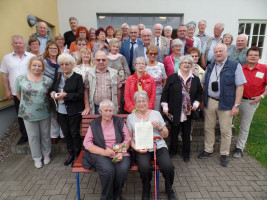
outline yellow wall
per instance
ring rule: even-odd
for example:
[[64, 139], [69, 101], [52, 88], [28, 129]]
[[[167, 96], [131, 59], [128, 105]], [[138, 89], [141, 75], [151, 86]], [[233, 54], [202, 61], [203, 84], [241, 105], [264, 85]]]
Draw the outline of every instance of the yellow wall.
[[[2, 62], [3, 56], [12, 51], [11, 40], [11, 36], [17, 34], [22, 35], [26, 43], [28, 40], [28, 38], [31, 34], [36, 32], [36, 26], [30, 27], [27, 22], [27, 15], [31, 14], [32, 15], [41, 20], [46, 22], [51, 25], [53, 37], [57, 33], [59, 33], [58, 15], [57, 0], [0, 0], [0, 25], [1, 29], [0, 46], [0, 62]], [[4, 98], [4, 89], [2, 84], [1, 73], [0, 75], [0, 98]], [[7, 103], [0, 103], [0, 107]]]

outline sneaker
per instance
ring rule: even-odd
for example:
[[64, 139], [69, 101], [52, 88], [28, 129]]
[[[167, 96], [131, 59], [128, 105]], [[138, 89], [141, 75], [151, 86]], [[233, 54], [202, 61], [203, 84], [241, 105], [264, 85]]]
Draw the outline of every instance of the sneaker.
[[226, 167], [228, 166], [229, 160], [227, 155], [221, 155], [221, 166]]
[[243, 157], [243, 151], [241, 149], [237, 148], [236, 149], [233, 155], [234, 158], [238, 158]]
[[212, 157], [213, 155], [213, 153], [209, 153], [205, 151], [204, 151], [198, 155], [198, 158], [201, 159], [205, 159], [209, 157]]
[[35, 160], [34, 163], [35, 167], [38, 168], [38, 169], [42, 167], [42, 161], [40, 160]]
[[51, 162], [51, 160], [49, 156], [45, 156], [47, 157], [44, 157], [44, 164], [47, 165]]

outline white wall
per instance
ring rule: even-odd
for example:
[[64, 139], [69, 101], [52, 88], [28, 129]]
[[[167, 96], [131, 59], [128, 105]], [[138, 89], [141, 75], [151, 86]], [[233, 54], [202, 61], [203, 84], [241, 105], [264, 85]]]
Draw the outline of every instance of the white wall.
[[[130, 1], [124, 0], [58, 0], [58, 4], [59, 22], [60, 30], [62, 34], [70, 29], [69, 27], [68, 18], [71, 16], [75, 16], [78, 20], [80, 25], [84, 25], [88, 28], [93, 27], [97, 28], [97, 18], [96, 13], [108, 13], [112, 14], [117, 13], [135, 13], [133, 14], [144, 13], [150, 14], [157, 13], [184, 14], [184, 23], [191, 21], [195, 21], [197, 22], [203, 19], [207, 21], [208, 26], [206, 31], [209, 35], [213, 35], [213, 26], [218, 22], [223, 22], [225, 25], [225, 33], [228, 32], [234, 35], [235, 39], [238, 32], [238, 20], [240, 19], [267, 20], [267, 0], [201, 0], [166, 0], [168, 1], [160, 0], [132, 0]], [[263, 60], [267, 63], [267, 34], [266, 34], [264, 47], [265, 51], [263, 53]]]

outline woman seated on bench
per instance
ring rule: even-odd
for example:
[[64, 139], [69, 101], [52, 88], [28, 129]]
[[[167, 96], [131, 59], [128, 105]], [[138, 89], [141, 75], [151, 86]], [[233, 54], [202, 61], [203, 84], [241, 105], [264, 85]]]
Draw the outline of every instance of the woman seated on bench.
[[[127, 119], [127, 126], [130, 133], [133, 137], [131, 142], [131, 146], [136, 152], [136, 161], [138, 165], [141, 179], [142, 179], [143, 189], [142, 196], [142, 200], [150, 200], [150, 195], [152, 174], [153, 168], [151, 164], [151, 160], [153, 159], [153, 149], [136, 149], [135, 140], [135, 123], [140, 122], [150, 122], [153, 126], [153, 136], [159, 136], [163, 138], [168, 137], [168, 130], [163, 119], [161, 115], [158, 111], [148, 109], [148, 104], [149, 100], [146, 91], [137, 91], [134, 96], [135, 108], [137, 108], [137, 111], [129, 115]], [[157, 163], [162, 173], [165, 180], [165, 190], [168, 195], [168, 200], [176, 200], [175, 194], [172, 188], [173, 183], [174, 179], [174, 167], [170, 158], [166, 143], [165, 143], [164, 139], [159, 139], [156, 141], [157, 145], [157, 149], [156, 154], [157, 158]]]
[[113, 102], [107, 99], [105, 99], [100, 103], [99, 112], [101, 116], [92, 121], [89, 128], [84, 140], [83, 144], [86, 150], [83, 155], [82, 161], [83, 167], [98, 172], [102, 188], [101, 200], [110, 200], [108, 199], [120, 200], [123, 186], [128, 174], [129, 169], [131, 164], [131, 160], [130, 155], [127, 151], [129, 147], [131, 139], [128, 131], [123, 119], [116, 116], [113, 116], [114, 106]]

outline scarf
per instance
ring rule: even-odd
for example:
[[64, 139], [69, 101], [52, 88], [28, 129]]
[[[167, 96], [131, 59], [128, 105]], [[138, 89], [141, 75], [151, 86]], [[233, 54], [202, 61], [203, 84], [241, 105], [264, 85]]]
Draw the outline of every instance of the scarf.
[[132, 75], [134, 78], [135, 82], [134, 86], [135, 84], [135, 91], [138, 91], [138, 85], [141, 86], [142, 90], [144, 90], [145, 86], [145, 84], [144, 84], [146, 80], [150, 77], [145, 71], [142, 75], [143, 76], [138, 77], [137, 72], [136, 72]]
[[113, 61], [116, 60], [122, 56], [122, 55], [118, 53], [114, 55], [110, 53], [107, 55], [108, 59], [109, 59]]
[[[50, 58], [46, 58], [47, 63], [53, 68], [57, 68], [56, 69], [60, 67], [56, 62], [56, 64], [52, 62], [51, 62]], [[57, 60], [57, 59], [56, 58], [56, 60]]]
[[182, 87], [182, 112], [186, 115], [190, 115], [191, 113], [191, 105], [190, 92], [189, 94], [191, 85], [192, 79], [193, 78], [189, 78], [189, 82], [188, 80], [185, 84], [183, 79], [179, 74], [180, 81], [181, 79]]

